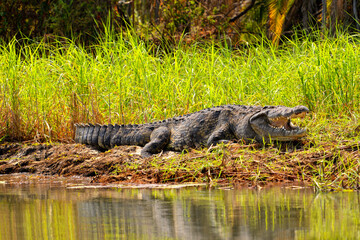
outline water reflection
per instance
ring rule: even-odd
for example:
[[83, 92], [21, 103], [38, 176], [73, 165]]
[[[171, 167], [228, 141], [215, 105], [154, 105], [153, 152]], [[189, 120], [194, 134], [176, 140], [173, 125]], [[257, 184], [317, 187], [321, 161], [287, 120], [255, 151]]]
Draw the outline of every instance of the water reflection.
[[53, 186], [45, 184], [39, 185], [13, 186], [5, 184], [0, 184], [0, 239], [346, 239], [356, 239], [360, 236], [359, 203], [359, 193], [343, 193], [315, 194], [310, 190], [293, 190], [282, 188], [273, 188], [259, 191], [246, 189], [242, 190], [223, 190], [194, 188], [163, 190], [137, 189], [67, 189], [61, 186]]

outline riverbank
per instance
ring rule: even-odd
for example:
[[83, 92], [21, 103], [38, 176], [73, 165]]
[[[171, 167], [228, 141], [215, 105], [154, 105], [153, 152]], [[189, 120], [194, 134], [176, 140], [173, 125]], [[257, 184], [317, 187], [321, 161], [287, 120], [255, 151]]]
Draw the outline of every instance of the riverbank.
[[54, 175], [68, 177], [74, 176], [89, 177], [91, 183], [121, 183], [154, 184], [164, 183], [168, 184], [193, 183], [206, 183], [212, 185], [226, 185], [255, 187], [278, 183], [313, 186], [320, 190], [359, 189], [360, 151], [360, 142], [350, 140], [333, 143], [320, 142], [316, 143], [306, 140], [299, 142], [279, 145], [265, 146], [258, 144], [245, 145], [241, 143], [234, 143], [201, 150], [192, 150], [188, 153], [182, 153], [167, 151], [150, 158], [141, 158], [139, 154], [141, 148], [134, 146], [120, 146], [105, 152], [100, 152], [83, 145], [55, 143], [51, 144], [25, 143], [4, 143], [0, 145], [0, 174], [23, 173], [30, 173], [44, 175]]

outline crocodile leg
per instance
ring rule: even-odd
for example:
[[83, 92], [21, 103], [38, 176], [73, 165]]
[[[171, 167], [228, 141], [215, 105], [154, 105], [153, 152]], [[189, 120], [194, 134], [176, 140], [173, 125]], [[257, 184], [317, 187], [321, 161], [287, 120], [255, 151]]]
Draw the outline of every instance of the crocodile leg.
[[214, 131], [210, 136], [207, 142], [207, 147], [214, 146], [220, 143], [228, 143], [232, 140], [236, 138], [235, 137], [230, 128], [229, 124], [224, 124], [219, 128]]
[[168, 144], [170, 140], [170, 129], [166, 127], [160, 127], [152, 131], [150, 138], [150, 142], [147, 143], [144, 147], [141, 152], [141, 156], [144, 157], [149, 157], [153, 154], [161, 152]]

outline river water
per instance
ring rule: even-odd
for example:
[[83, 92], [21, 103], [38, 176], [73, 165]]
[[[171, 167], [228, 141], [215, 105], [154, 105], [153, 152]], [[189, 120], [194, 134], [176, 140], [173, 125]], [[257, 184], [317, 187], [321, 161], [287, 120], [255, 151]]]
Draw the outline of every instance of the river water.
[[11, 184], [0, 177], [0, 239], [135, 239], [297, 239], [360, 239], [360, 203], [359, 192], [316, 193], [311, 189], [297, 189], [281, 187], [275, 187], [258, 190], [244, 189], [237, 190], [200, 187], [194, 187], [178, 189], [131, 189], [109, 188], [93, 188], [80, 185], [52, 183], [47, 182], [41, 183]]

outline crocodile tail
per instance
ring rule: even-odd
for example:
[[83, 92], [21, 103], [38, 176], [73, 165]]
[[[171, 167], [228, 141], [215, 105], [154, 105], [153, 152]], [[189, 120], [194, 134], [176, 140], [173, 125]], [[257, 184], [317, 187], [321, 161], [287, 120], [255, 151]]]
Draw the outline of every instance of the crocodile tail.
[[105, 149], [109, 149], [111, 148], [110, 144], [110, 140], [112, 136], [116, 133], [120, 126], [116, 124], [115, 126], [111, 124], [107, 125], [91, 124], [75, 124], [75, 141], [76, 143], [85, 144], [93, 146], [97, 148]]
[[116, 124], [114, 125], [110, 124], [106, 125], [92, 124], [75, 124], [75, 142], [77, 143], [89, 145], [101, 150], [105, 150], [121, 145], [134, 145], [143, 146], [150, 141], [150, 136], [154, 128], [158, 127], [160, 124], [151, 125], [153, 124], [143, 125], [120, 125]]
[[89, 124], [75, 124], [75, 141], [76, 143], [87, 144], [87, 136], [91, 127], [91, 125]]

